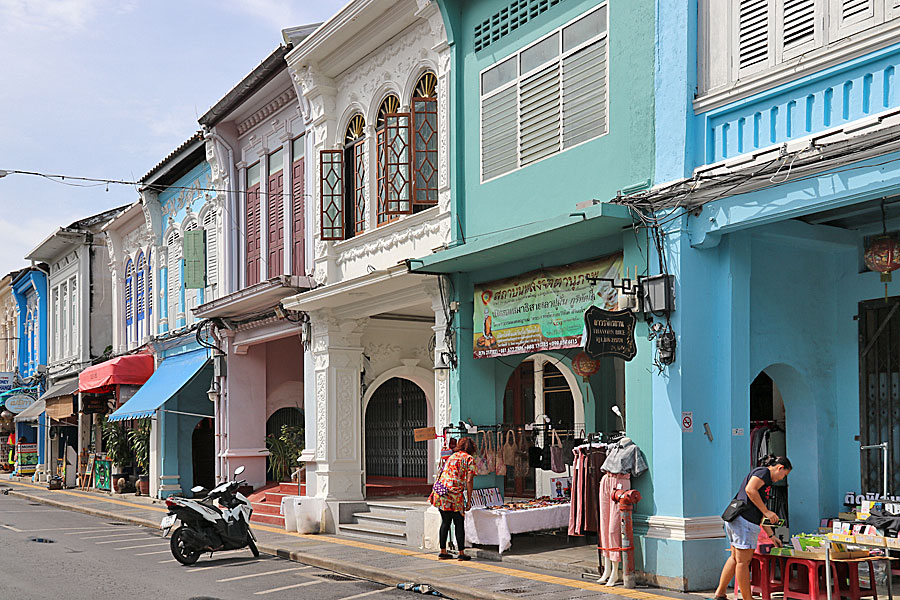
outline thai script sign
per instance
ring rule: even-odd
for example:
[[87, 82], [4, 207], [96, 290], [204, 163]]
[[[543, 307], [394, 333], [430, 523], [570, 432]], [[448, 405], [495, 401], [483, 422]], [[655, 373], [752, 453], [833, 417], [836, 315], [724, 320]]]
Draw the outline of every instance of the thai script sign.
[[27, 394], [13, 394], [5, 398], [5, 405], [6, 409], [15, 414], [20, 413], [31, 405], [35, 401], [35, 397]]
[[634, 334], [636, 319], [633, 313], [629, 310], [611, 311], [592, 306], [584, 312], [584, 322], [586, 330], [585, 353], [592, 358], [608, 355], [616, 356], [627, 361], [633, 359], [637, 352]]
[[475, 358], [485, 358], [577, 347], [581, 346], [584, 328], [583, 314], [588, 307], [595, 305], [614, 310], [618, 303], [617, 291], [607, 282], [590, 283], [589, 278], [621, 279], [622, 255], [618, 254], [603, 259], [561, 267], [543, 269], [515, 277], [476, 285], [474, 291], [474, 323], [473, 348]]

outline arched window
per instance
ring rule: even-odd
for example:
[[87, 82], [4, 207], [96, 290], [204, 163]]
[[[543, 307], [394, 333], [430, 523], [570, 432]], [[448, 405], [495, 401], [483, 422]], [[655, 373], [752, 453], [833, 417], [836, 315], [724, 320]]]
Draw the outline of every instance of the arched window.
[[378, 225], [391, 221], [401, 214], [410, 213], [409, 192], [409, 113], [400, 113], [400, 102], [398, 96], [388, 94], [379, 107], [376, 122], [376, 137], [378, 206], [377, 219]]
[[180, 303], [180, 291], [181, 287], [180, 280], [181, 254], [180, 233], [176, 230], [172, 230], [166, 238], [167, 256], [166, 304], [167, 308], [168, 326], [169, 330], [173, 330], [176, 326], [176, 321]]
[[213, 299], [214, 290], [217, 283], [218, 267], [216, 210], [211, 208], [203, 215], [202, 219], [203, 227], [205, 231], [206, 247], [206, 281], [207, 285], [206, 292], [209, 297], [205, 298], [206, 301]]
[[320, 233], [322, 241], [332, 241], [346, 239], [363, 232], [365, 228], [365, 120], [361, 114], [356, 114], [349, 121], [344, 138], [344, 146], [342, 150], [320, 150], [320, 209], [321, 223]]
[[136, 275], [136, 293], [135, 297], [136, 311], [136, 340], [139, 341], [143, 339], [146, 334], [145, 304], [146, 300], [145, 292], [146, 264], [146, 257], [141, 251], [138, 256], [135, 277]]
[[429, 71], [422, 75], [415, 86], [411, 103], [411, 115], [413, 131], [413, 139], [411, 157], [413, 176], [413, 213], [438, 204], [437, 190], [438, 144], [437, 121], [437, 76]]
[[134, 273], [134, 264], [132, 260], [128, 259], [125, 266], [124, 304], [125, 318], [126, 342], [130, 344], [134, 340], [133, 331], [134, 318], [133, 309]]

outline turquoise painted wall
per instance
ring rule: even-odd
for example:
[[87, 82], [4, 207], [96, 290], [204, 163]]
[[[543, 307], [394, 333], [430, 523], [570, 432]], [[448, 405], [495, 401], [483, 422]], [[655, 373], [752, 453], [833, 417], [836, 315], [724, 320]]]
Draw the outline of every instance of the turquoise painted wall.
[[178, 475], [182, 495], [190, 495], [190, 488], [194, 486], [192, 437], [195, 427], [203, 418], [195, 416], [166, 412], [162, 409], [199, 414], [213, 414], [213, 405], [208, 399], [206, 392], [210, 385], [212, 374], [212, 365], [207, 365], [169, 401], [164, 404], [160, 412], [162, 448], [161, 456], [162, 460], [160, 474], [164, 476]]
[[[599, 4], [592, 0], [565, 0], [479, 52], [474, 51], [474, 30], [476, 25], [508, 5], [509, 1], [495, 0], [473, 3], [456, 0], [443, 0], [442, 5], [453, 45], [453, 70], [457, 87], [451, 90], [452, 130], [456, 133], [451, 152], [455, 217], [460, 218], [454, 234], [458, 236], [462, 228], [466, 240], [495, 231], [574, 211], [576, 203], [596, 198], [604, 201], [616, 196], [617, 191], [652, 178], [654, 149], [653, 89], [654, 83], [654, 1], [611, 2], [609, 9], [609, 133], [601, 137], [485, 183], [480, 183], [480, 71]], [[577, 171], [578, 177], [565, 175]]]

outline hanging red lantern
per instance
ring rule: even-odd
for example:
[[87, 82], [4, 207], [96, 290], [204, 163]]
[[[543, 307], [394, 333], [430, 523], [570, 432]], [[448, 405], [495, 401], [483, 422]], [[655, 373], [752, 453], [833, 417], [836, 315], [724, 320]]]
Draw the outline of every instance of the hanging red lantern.
[[874, 239], [867, 248], [864, 254], [864, 261], [868, 269], [881, 273], [881, 281], [885, 283], [885, 299], [888, 297], [887, 283], [892, 280], [892, 271], [897, 270], [900, 266], [900, 244], [893, 236], [883, 235]]
[[585, 352], [581, 352], [572, 359], [572, 368], [575, 374], [582, 376], [583, 380], [586, 382], [588, 378], [599, 371], [601, 364], [600, 360], [591, 358]]

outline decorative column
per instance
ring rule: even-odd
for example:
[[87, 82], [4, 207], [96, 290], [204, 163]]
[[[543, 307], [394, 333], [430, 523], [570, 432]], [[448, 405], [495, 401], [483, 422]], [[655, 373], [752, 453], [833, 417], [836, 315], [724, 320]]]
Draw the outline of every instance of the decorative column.
[[[424, 286], [431, 299], [434, 316], [434, 323], [433, 330], [435, 339], [434, 360], [435, 365], [441, 364], [442, 354], [449, 351], [448, 341], [446, 337], [447, 325], [447, 316], [452, 317], [449, 307], [444, 302], [445, 298], [449, 303], [449, 291], [446, 289], [442, 299], [439, 287], [440, 278], [429, 279]], [[435, 388], [434, 425], [438, 435], [442, 433], [444, 427], [450, 425], [450, 402], [449, 398], [450, 384], [450, 375], [448, 370], [435, 371]], [[438, 466], [437, 462], [440, 457], [441, 439], [433, 441], [435, 447], [432, 455], [435, 459], [430, 476], [436, 474]]]
[[356, 320], [352, 319], [338, 321], [326, 311], [314, 311], [310, 314], [313, 333], [312, 349], [315, 389], [315, 490], [307, 489], [308, 495], [335, 500], [363, 500], [362, 438], [361, 375], [363, 349], [360, 340], [367, 319]]

